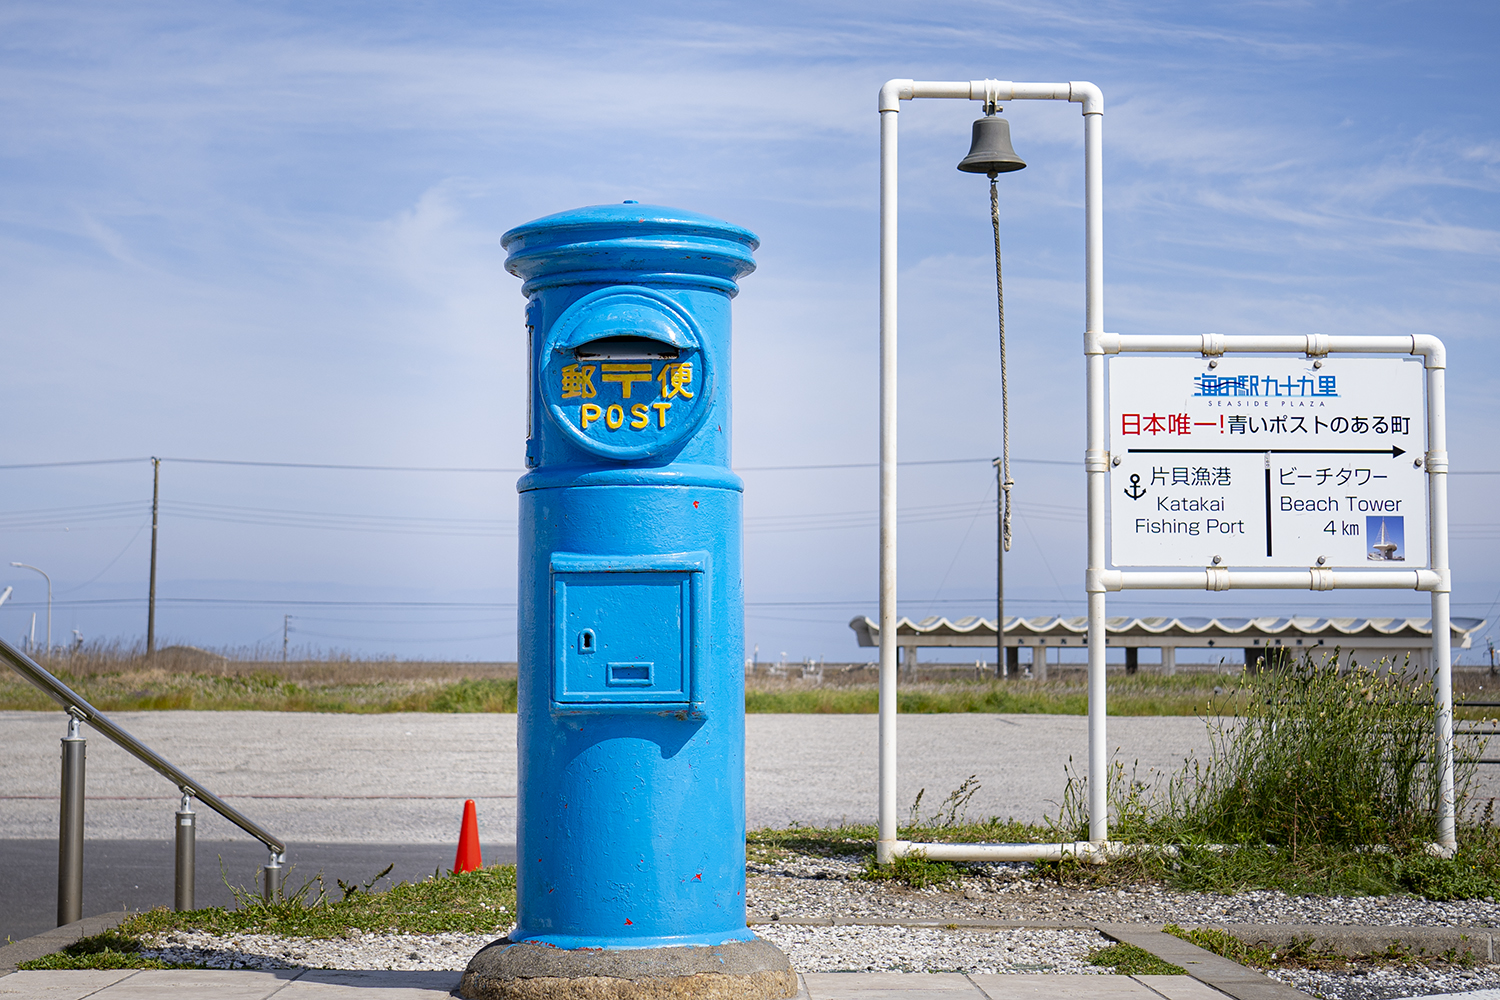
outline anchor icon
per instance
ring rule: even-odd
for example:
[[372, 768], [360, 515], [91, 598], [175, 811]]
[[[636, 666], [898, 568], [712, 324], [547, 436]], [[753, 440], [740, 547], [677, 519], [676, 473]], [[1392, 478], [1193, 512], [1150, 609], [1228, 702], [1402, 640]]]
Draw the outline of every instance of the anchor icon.
[[1124, 488], [1123, 493], [1133, 500], [1137, 500], [1146, 494], [1147, 490], [1140, 486], [1140, 474], [1132, 474], [1130, 477], [1130, 485]]

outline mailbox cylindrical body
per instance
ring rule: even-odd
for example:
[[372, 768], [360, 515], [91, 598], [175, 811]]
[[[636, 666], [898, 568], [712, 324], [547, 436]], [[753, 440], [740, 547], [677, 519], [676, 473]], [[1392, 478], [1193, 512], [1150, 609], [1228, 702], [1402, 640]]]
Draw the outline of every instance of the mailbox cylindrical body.
[[530, 373], [528, 473], [520, 482], [519, 703], [518, 924], [509, 939], [567, 949], [636, 949], [749, 941], [744, 896], [744, 736], [741, 482], [730, 469], [730, 304], [738, 278], [753, 270], [757, 238], [744, 229], [694, 213], [630, 203], [581, 209], [541, 219], [506, 233], [507, 269], [525, 280]]

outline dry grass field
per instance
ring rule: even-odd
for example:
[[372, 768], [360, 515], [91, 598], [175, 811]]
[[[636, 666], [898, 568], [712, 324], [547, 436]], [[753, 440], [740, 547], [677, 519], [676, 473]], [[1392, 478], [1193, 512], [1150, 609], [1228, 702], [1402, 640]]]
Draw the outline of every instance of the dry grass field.
[[[409, 660], [370, 660], [338, 655], [284, 662], [247, 651], [216, 652], [181, 646], [167, 647], [148, 659], [141, 650], [105, 645], [37, 659], [99, 710], [251, 710], [313, 712], [514, 712], [516, 707], [516, 664]], [[1086, 714], [1086, 674], [1081, 665], [1052, 665], [1048, 680], [1000, 679], [971, 665], [920, 664], [914, 674], [902, 673], [899, 691], [900, 711], [908, 713], [964, 712]], [[877, 670], [867, 664], [788, 665], [784, 668], [761, 664], [747, 674], [746, 711], [766, 713], [862, 714], [878, 711]], [[1133, 676], [1112, 664], [1108, 680], [1109, 714], [1143, 716], [1200, 715], [1239, 685], [1242, 667], [1193, 666], [1167, 677], [1146, 666]], [[0, 673], [0, 710], [53, 710], [53, 702], [15, 673]], [[1496, 700], [1500, 680], [1483, 669], [1455, 669], [1455, 695], [1461, 700]], [[1480, 718], [1494, 711], [1460, 710], [1460, 718]]]
[[[314, 660], [279, 661], [226, 655], [187, 647], [168, 647], [148, 659], [141, 650], [88, 646], [73, 654], [38, 658], [38, 662], [102, 711], [189, 709], [331, 712], [456, 711], [515, 711], [516, 664], [427, 661], [363, 660], [337, 656]], [[0, 676], [0, 708], [49, 710], [55, 703], [20, 677], [9, 671]]]

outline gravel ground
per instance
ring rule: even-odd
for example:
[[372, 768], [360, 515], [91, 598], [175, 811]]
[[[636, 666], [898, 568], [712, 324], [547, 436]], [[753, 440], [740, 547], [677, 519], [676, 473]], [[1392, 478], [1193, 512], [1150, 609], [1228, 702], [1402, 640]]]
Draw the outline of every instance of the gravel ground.
[[363, 933], [354, 929], [341, 937], [325, 938], [286, 937], [266, 934], [215, 935], [203, 932], [171, 932], [150, 938], [143, 954], [170, 962], [187, 963], [221, 969], [320, 968], [350, 970], [463, 970], [475, 953], [501, 935], [449, 933], [429, 935]]
[[1500, 1000], [1500, 973], [1493, 965], [1469, 970], [1421, 970], [1369, 967], [1350, 973], [1336, 973], [1307, 970], [1270, 970], [1268, 975], [1305, 993], [1334, 1000], [1381, 1000], [1473, 991], [1491, 991], [1490, 996]]
[[[1490, 901], [1441, 903], [1406, 897], [1296, 897], [1277, 892], [1253, 892], [1227, 896], [1149, 888], [1105, 890], [1056, 885], [1030, 878], [1026, 864], [973, 865], [956, 886], [915, 890], [893, 882], [868, 882], [857, 877], [863, 863], [855, 858], [793, 856], [749, 864], [747, 900], [754, 915], [776, 918], [755, 930], [785, 949], [798, 971], [954, 971], [968, 973], [1103, 972], [1085, 963], [1089, 951], [1107, 942], [1087, 925], [1104, 922], [1207, 924], [1236, 923], [1309, 923], [1411, 926], [1500, 926], [1500, 906]], [[165, 960], [225, 968], [311, 967], [347, 969], [458, 970], [497, 934], [386, 935], [350, 932], [339, 938], [313, 939], [251, 934], [218, 936], [197, 932], [176, 932], [155, 938], [151, 952]], [[1338, 1000], [1378, 1000], [1500, 987], [1500, 965], [1472, 969], [1369, 967], [1338, 973], [1277, 969], [1270, 974], [1305, 992]], [[998, 920], [1078, 925], [997, 929], [847, 925], [860, 919], [925, 921]], [[838, 919], [842, 926], [809, 926], [785, 921]]]
[[[1001, 973], [1099, 973], [1105, 970], [1086, 964], [1088, 952], [1109, 942], [1097, 932], [1057, 929], [986, 931], [891, 927], [813, 927], [770, 925], [756, 928], [758, 933], [784, 948], [798, 972], [855, 971]], [[338, 938], [290, 938], [264, 934], [215, 935], [201, 932], [174, 932], [154, 937], [143, 953], [163, 960], [226, 969], [323, 968], [353, 970], [463, 970], [473, 955], [497, 935], [448, 934], [424, 935], [350, 933]]]
[[1365, 897], [1294, 896], [1274, 891], [1243, 892], [1230, 896], [1199, 892], [1182, 892], [1150, 886], [1102, 889], [1048, 883], [1030, 877], [1028, 864], [974, 864], [956, 887], [909, 889], [897, 883], [865, 881], [854, 876], [864, 867], [861, 860], [844, 857], [825, 858], [794, 855], [771, 862], [749, 863], [747, 900], [752, 914], [790, 918], [856, 918], [1032, 921], [1089, 924], [1103, 922], [1176, 923], [1186, 925], [1237, 923], [1295, 923], [1343, 925], [1500, 927], [1500, 903], [1489, 901], [1436, 902], [1405, 896]]
[[1102, 973], [1109, 971], [1086, 963], [1088, 952], [1111, 943], [1098, 932], [1066, 929], [988, 930], [856, 926], [818, 927], [770, 924], [756, 926], [757, 934], [779, 945], [799, 972], [916, 972], [1007, 973]]
[[[885, 969], [989, 971], [998, 947], [1018, 946], [995, 971], [1025, 972], [1029, 963], [1052, 963], [1056, 972], [1099, 971], [1081, 963], [1100, 938], [1093, 932], [1032, 929], [997, 932], [850, 926], [812, 928], [779, 924], [783, 919], [984, 920], [1087, 924], [1115, 922], [1196, 925], [1228, 923], [1500, 927], [1500, 905], [1492, 901], [1435, 902], [1411, 897], [1318, 897], [1257, 890], [1228, 896], [1141, 886], [1109, 891], [1049, 883], [1031, 878], [1029, 864], [975, 864], [956, 886], [915, 890], [893, 882], [869, 882], [856, 877], [864, 862], [852, 858], [791, 855], [774, 861], [749, 863], [747, 900], [754, 914], [778, 919], [756, 931], [784, 946], [800, 971]], [[1449, 967], [1417, 968], [1362, 966], [1345, 973], [1275, 969], [1269, 974], [1308, 994], [1337, 1000], [1381, 1000], [1500, 987], [1500, 965], [1484, 965], [1468, 970]]]

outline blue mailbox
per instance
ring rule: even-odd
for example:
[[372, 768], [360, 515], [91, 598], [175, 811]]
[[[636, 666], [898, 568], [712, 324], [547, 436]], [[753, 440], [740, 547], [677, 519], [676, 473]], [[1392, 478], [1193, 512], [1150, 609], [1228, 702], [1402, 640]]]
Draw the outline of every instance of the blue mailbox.
[[626, 202], [559, 213], [515, 228], [504, 235], [508, 271], [524, 279], [530, 368], [526, 473], [519, 483], [518, 923], [509, 938], [479, 953], [465, 978], [465, 995], [484, 995], [481, 982], [519, 975], [563, 976], [613, 974], [627, 950], [666, 949], [689, 955], [684, 964], [647, 963], [661, 975], [691, 974], [693, 968], [751, 976], [761, 997], [790, 995], [797, 985], [783, 955], [748, 931], [744, 893], [744, 722], [741, 480], [730, 469], [730, 304], [740, 277], [752, 271], [758, 239], [747, 230], [696, 213]]

